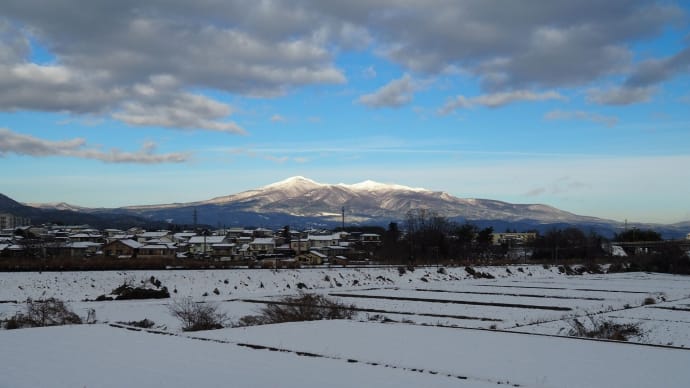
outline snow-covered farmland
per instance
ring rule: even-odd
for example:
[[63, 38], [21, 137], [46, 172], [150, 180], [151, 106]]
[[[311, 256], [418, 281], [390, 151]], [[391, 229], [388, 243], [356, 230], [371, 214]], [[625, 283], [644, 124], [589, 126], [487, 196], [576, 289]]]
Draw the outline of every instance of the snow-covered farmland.
[[[686, 366], [690, 355], [690, 277], [648, 273], [566, 276], [553, 266], [475, 267], [476, 271], [494, 277], [476, 278], [463, 268], [417, 268], [414, 272], [388, 268], [329, 268], [290, 270], [250, 270], [0, 273], [0, 317], [7, 317], [24, 308], [25, 299], [61, 298], [82, 316], [93, 309], [99, 324], [67, 327], [0, 331], [0, 363], [7, 371], [0, 380], [0, 387], [45, 386], [151, 386], [212, 386], [284, 386], [492, 386], [505, 383], [530, 387], [686, 386], [690, 378]], [[181, 324], [169, 313], [170, 302], [188, 297], [217, 305], [234, 323], [244, 316], [258, 313], [263, 306], [299, 292], [318, 292], [355, 307], [355, 320], [288, 323], [191, 333], [181, 332]], [[643, 333], [628, 339], [630, 343], [578, 339], [567, 336], [576, 318], [585, 324], [600, 321], [637, 324]], [[112, 301], [93, 301], [124, 283], [141, 284], [154, 277], [170, 290], [172, 299]], [[152, 332], [127, 330], [121, 323], [146, 319], [156, 322]], [[63, 372], [78, 369], [82, 374]]]

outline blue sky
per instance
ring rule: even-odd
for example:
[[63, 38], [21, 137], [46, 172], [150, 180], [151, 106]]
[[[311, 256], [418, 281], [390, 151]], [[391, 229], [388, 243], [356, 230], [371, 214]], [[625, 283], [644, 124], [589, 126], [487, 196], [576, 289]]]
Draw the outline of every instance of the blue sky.
[[0, 192], [22, 202], [63, 202], [92, 207], [195, 201], [248, 190], [299, 174], [324, 183], [354, 183], [368, 179], [448, 192], [459, 197], [487, 198], [519, 203], [545, 203], [574, 213], [621, 220], [671, 223], [690, 219], [690, 8], [681, 2], [665, 1], [419, 1], [209, 1], [198, 4], [186, 1], [62, 1], [46, 2], [8, 0], [0, 6]]

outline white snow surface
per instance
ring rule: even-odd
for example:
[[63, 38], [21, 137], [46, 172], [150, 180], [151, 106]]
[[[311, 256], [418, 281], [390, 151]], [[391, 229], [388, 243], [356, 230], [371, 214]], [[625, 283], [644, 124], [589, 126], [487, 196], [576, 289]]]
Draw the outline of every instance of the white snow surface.
[[[474, 267], [477, 272], [490, 273], [495, 279], [475, 279], [462, 267], [444, 268], [426, 267], [400, 274], [397, 268], [321, 268], [290, 270], [204, 270], [0, 273], [0, 320], [23, 310], [25, 299], [61, 298], [82, 317], [92, 308], [100, 324], [0, 331], [0, 388], [46, 386], [59, 387], [162, 386], [299, 386], [305, 388], [320, 386], [485, 386], [510, 383], [526, 387], [687, 387], [690, 340], [690, 277], [650, 273], [565, 276], [555, 267], [515, 265], [507, 267]], [[185, 297], [214, 304], [234, 322], [246, 315], [257, 314], [266, 303], [301, 292], [318, 292], [359, 308], [353, 321], [304, 322], [229, 329], [199, 333], [182, 333], [180, 323], [169, 312], [170, 303]], [[633, 344], [566, 338], [573, 318], [586, 322], [589, 318], [639, 324], [644, 334], [629, 339]], [[171, 291], [172, 299], [93, 302], [98, 295], [108, 294], [124, 282], [140, 284], [153, 276]], [[140, 321], [145, 318], [155, 321], [155, 329], [173, 334], [162, 335], [111, 327], [103, 323]], [[238, 342], [287, 350], [283, 352], [239, 347]], [[214, 343], [179, 336], [218, 338], [230, 343]], [[299, 356], [293, 352], [310, 352], [327, 358]]]
[[293, 353], [256, 350], [231, 344], [217, 343], [178, 337], [129, 331], [100, 324], [7, 331], [0, 333], [2, 374], [0, 380], [0, 388], [21, 388], [50, 387], [54, 388], [99, 387], [105, 388], [142, 387], [186, 388], [193, 387], [295, 387], [306, 388], [339, 387], [421, 387], [425, 386], [444, 387], [488, 387], [489, 385], [443, 376], [426, 374], [391, 368], [379, 367], [333, 359], [299, 356]]
[[463, 375], [473, 382], [488, 382], [520, 385], [526, 387], [685, 387], [690, 378], [690, 371], [687, 367], [690, 357], [689, 350], [665, 349], [630, 344], [519, 334], [493, 331], [345, 321], [318, 321], [220, 330], [196, 334], [200, 336], [284, 348], [343, 358], [429, 370], [444, 374]]

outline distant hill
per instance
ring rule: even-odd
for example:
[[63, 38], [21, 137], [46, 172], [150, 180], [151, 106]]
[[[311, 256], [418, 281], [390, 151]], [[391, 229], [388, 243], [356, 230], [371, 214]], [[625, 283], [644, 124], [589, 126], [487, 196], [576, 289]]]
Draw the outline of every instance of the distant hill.
[[25, 205], [14, 200], [0, 193], [0, 212], [12, 214], [18, 216], [30, 218], [32, 224], [38, 224], [51, 223], [69, 225], [78, 225], [87, 224], [96, 228], [129, 228], [135, 226], [158, 228], [166, 227], [166, 223], [156, 220], [156, 221], [129, 214], [104, 212], [99, 214], [92, 213], [91, 209], [81, 208], [81, 211], [69, 210], [63, 210], [47, 205], [42, 205], [37, 207]]

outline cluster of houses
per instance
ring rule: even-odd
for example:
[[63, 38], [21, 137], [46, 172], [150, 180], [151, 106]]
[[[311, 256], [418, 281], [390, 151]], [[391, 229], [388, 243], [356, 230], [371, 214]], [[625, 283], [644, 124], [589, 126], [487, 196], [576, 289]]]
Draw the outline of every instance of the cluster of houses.
[[291, 258], [310, 264], [321, 264], [330, 260], [344, 260], [379, 245], [381, 241], [379, 234], [337, 232], [318, 230], [294, 231], [282, 230], [277, 232], [266, 228], [250, 229], [240, 228], [174, 232], [167, 230], [149, 231], [138, 228], [124, 230], [112, 229], [98, 230], [85, 226], [56, 226], [44, 227], [26, 226], [21, 228], [0, 230], [0, 256], [43, 257], [57, 257], [155, 258], [171, 259], [200, 258], [223, 261], [256, 260], [276, 258]]

